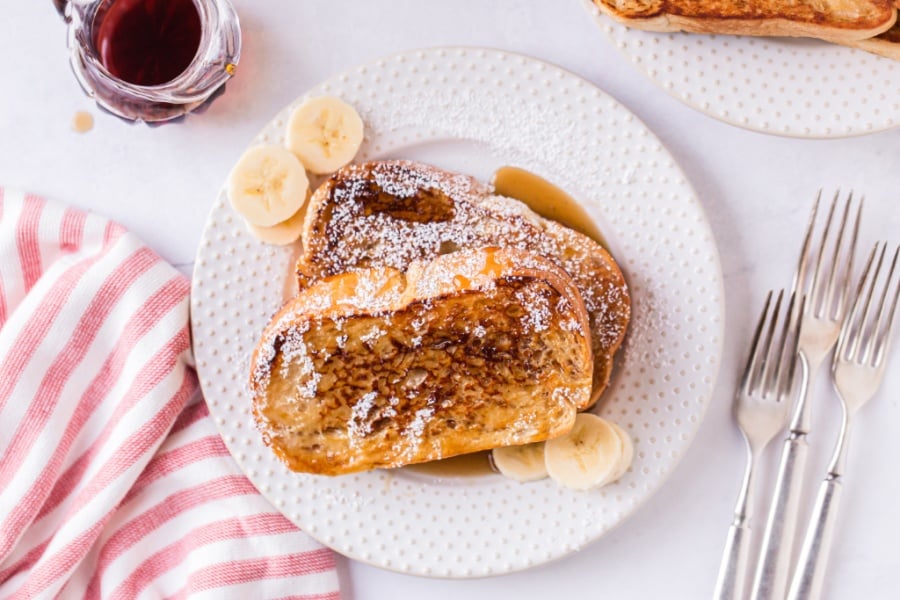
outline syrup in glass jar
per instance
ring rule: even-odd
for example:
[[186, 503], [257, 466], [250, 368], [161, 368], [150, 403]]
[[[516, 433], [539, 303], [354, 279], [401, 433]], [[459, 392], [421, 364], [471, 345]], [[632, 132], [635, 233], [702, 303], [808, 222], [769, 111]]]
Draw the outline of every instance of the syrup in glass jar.
[[139, 86], [154, 86], [169, 82], [186, 70], [196, 55], [200, 45], [202, 30], [199, 12], [193, 0], [114, 0], [98, 18], [94, 31], [94, 41], [101, 63], [116, 78]]
[[204, 108], [224, 90], [225, 83], [233, 76], [240, 57], [241, 43], [239, 20], [230, 0], [53, 0], [68, 24], [70, 61], [77, 79], [86, 92], [102, 108], [127, 120], [154, 123], [176, 120], [187, 113]]

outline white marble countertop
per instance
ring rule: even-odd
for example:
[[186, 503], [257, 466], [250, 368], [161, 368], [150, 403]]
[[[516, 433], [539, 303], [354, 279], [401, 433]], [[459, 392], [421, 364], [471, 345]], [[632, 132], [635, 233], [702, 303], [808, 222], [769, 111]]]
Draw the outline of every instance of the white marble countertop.
[[[0, 21], [0, 48], [4, 57], [0, 104], [0, 185], [22, 188], [107, 215], [123, 223], [185, 272], [189, 272], [205, 217], [222, 179], [253, 135], [276, 111], [312, 85], [338, 71], [399, 50], [436, 45], [489, 46], [528, 54], [557, 64], [593, 82], [632, 110], [659, 136], [685, 170], [707, 212], [720, 247], [727, 297], [726, 349], [716, 393], [697, 438], [670, 480], [640, 511], [602, 539], [568, 559], [515, 575], [468, 581], [432, 580], [394, 574], [346, 560], [338, 561], [345, 599], [464, 598], [471, 600], [502, 598], [702, 598], [710, 595], [744, 459], [741, 441], [729, 415], [733, 388], [765, 289], [788, 285], [810, 203], [819, 187], [852, 189], [867, 196], [862, 245], [867, 250], [876, 239], [900, 240], [900, 129], [858, 138], [825, 141], [779, 138], [746, 131], [716, 121], [685, 106], [658, 89], [626, 61], [598, 29], [578, 0], [459, 0], [455, 2], [316, 0], [235, 0], [243, 24], [244, 52], [238, 75], [207, 112], [178, 125], [158, 128], [131, 126], [99, 112], [81, 92], [67, 64], [64, 28], [50, 2], [9, 2]], [[900, 479], [894, 476], [900, 457], [900, 353], [892, 356], [882, 391], [860, 415], [850, 460], [847, 487], [827, 586], [829, 598], [890, 598], [900, 585], [899, 521]], [[835, 433], [838, 403], [824, 381], [819, 381], [812, 467], [817, 480]], [[86, 134], [74, 134], [69, 124], [78, 109], [95, 113], [96, 127]]]

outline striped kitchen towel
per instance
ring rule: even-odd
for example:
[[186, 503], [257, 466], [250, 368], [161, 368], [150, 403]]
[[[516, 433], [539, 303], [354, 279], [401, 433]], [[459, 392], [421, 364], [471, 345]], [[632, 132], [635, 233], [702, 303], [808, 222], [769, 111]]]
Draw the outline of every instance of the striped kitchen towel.
[[333, 554], [300, 531], [260, 496], [227, 453], [200, 395], [191, 357], [188, 312], [189, 281], [122, 227], [103, 218], [0, 188], [0, 598], [340, 598]]

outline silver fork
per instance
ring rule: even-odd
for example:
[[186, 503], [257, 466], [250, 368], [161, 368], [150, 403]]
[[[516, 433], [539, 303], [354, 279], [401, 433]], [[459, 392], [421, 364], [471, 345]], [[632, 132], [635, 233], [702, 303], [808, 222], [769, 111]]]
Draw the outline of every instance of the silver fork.
[[734, 412], [746, 445], [748, 458], [731, 525], [728, 531], [713, 598], [721, 600], [738, 600], [743, 598], [746, 569], [747, 549], [750, 537], [749, 519], [752, 505], [752, 485], [757, 461], [767, 445], [786, 424], [789, 406], [788, 398], [796, 360], [798, 335], [791, 328], [795, 296], [791, 296], [789, 306], [782, 316], [781, 306], [784, 294], [782, 289], [772, 307], [773, 292], [769, 292], [755, 332], [749, 356], [734, 399]]
[[[821, 236], [813, 247], [812, 240], [821, 204], [821, 191], [811, 213], [793, 285], [795, 293], [805, 298], [804, 309], [794, 316], [801, 321], [799, 348], [801, 369], [800, 391], [792, 413], [789, 431], [784, 443], [750, 597], [754, 600], [783, 600], [787, 587], [796, 535], [799, 505], [808, 452], [807, 436], [810, 428], [811, 413], [810, 396], [812, 378], [821, 366], [837, 340], [846, 306], [863, 202], [859, 201], [852, 224], [850, 217], [853, 201], [852, 192], [839, 210], [839, 192], [832, 200]], [[838, 213], [840, 220], [835, 238], [833, 229]], [[812, 275], [808, 277], [812, 265]]]
[[887, 275], [883, 282], [877, 308], [873, 311], [873, 301], [885, 258], [886, 244], [877, 244], [870, 255], [852, 309], [844, 321], [832, 365], [832, 380], [841, 401], [842, 411], [842, 423], [839, 437], [826, 476], [819, 489], [788, 596], [790, 600], [820, 598], [840, 500], [852, 418], [861, 407], [874, 396], [882, 381], [900, 293], [900, 276], [895, 279], [900, 251], [900, 246], [896, 249]]

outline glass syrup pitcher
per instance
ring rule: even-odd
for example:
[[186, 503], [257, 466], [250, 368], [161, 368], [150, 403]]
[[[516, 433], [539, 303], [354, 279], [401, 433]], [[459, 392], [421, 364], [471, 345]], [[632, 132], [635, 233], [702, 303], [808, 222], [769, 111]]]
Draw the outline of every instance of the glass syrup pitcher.
[[241, 40], [238, 16], [228, 0], [54, 0], [55, 5], [68, 24], [68, 42], [71, 66], [81, 86], [101, 107], [126, 120], [153, 123], [174, 119], [194, 110], [215, 98], [235, 71], [240, 56]]

